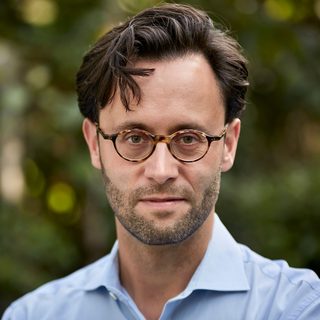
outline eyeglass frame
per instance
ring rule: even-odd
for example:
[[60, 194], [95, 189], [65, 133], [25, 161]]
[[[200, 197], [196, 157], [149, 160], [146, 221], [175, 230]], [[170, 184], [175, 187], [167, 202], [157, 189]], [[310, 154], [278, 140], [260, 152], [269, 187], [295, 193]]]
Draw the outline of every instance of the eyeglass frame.
[[[153, 153], [155, 149], [157, 144], [160, 142], [166, 143], [168, 149], [171, 155], [177, 160], [182, 162], [189, 163], [195, 162], [201, 160], [207, 153], [211, 145], [211, 141], [219, 141], [227, 134], [228, 123], [224, 128], [220, 134], [216, 136], [209, 135], [199, 130], [193, 129], [185, 129], [179, 130], [175, 132], [170, 135], [155, 135], [145, 130], [139, 129], [129, 129], [121, 130], [120, 132], [112, 134], [106, 134], [100, 127], [98, 122], [95, 122], [97, 132], [97, 136], [100, 133], [104, 140], [111, 140], [116, 151], [119, 156], [125, 160], [131, 162], [135, 162], [137, 163], [142, 162], [149, 158]], [[129, 159], [124, 157], [119, 151], [116, 145], [116, 140], [119, 135], [125, 132], [129, 132], [135, 130], [139, 130], [144, 132], [153, 139], [153, 147], [151, 151], [147, 156], [142, 159], [136, 160]], [[172, 140], [178, 133], [182, 133], [190, 130], [198, 133], [207, 139], [208, 143], [206, 152], [200, 157], [194, 160], [184, 160], [180, 159], [174, 154], [173, 154], [171, 149], [170, 144]]]

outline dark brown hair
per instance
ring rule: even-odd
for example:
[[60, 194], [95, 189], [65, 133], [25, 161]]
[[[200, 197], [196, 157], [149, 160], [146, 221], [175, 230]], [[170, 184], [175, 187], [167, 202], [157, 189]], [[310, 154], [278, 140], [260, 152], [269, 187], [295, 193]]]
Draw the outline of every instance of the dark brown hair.
[[99, 39], [89, 52], [85, 55], [76, 80], [79, 107], [82, 114], [92, 121], [98, 121], [99, 110], [112, 101], [117, 88], [119, 89], [121, 100], [126, 109], [130, 111], [130, 98], [134, 98], [139, 102], [142, 93], [133, 76], [149, 76], [154, 69], [134, 68], [134, 62], [140, 59], [150, 59], [157, 60], [170, 59], [192, 53], [200, 53], [205, 56], [216, 76], [222, 92], [226, 110], [226, 123], [239, 116], [245, 108], [245, 95], [248, 87], [246, 61], [241, 52], [239, 44], [225, 32], [215, 27], [211, 19], [207, 14], [188, 5], [166, 4], [157, 7], [146, 9], [124, 23], [114, 28]]

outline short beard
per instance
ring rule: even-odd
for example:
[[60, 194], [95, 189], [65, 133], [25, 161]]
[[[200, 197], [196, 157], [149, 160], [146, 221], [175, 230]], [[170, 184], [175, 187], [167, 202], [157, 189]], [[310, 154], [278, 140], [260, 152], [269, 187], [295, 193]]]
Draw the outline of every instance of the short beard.
[[[186, 189], [173, 186], [171, 182], [160, 185], [154, 185], [147, 187], [141, 187], [136, 189], [131, 192], [120, 191], [110, 180], [105, 171], [101, 162], [102, 174], [109, 203], [114, 212], [116, 217], [125, 229], [138, 240], [147, 245], [167, 245], [178, 244], [192, 236], [203, 224], [209, 216], [215, 205], [219, 195], [221, 170], [219, 169], [213, 176], [206, 187], [204, 189], [201, 201], [197, 201], [193, 193]], [[138, 215], [135, 209], [136, 204], [142, 196], [159, 194], [164, 193], [174, 195], [185, 198], [191, 204], [191, 208], [183, 214], [181, 218], [175, 222], [173, 226], [162, 228], [158, 226], [152, 221]]]

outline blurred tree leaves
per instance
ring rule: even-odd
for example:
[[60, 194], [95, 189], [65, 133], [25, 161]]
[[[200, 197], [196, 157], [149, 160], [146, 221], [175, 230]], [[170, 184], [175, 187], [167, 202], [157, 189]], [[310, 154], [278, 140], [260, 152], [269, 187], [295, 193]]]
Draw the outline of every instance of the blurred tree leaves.
[[[84, 53], [98, 36], [128, 16], [157, 2], [152, 0], [121, 0], [117, 1], [99, 0], [1, 0], [0, 5], [0, 62], [1, 168], [0, 257], [0, 311], [11, 301], [44, 282], [64, 275], [108, 252], [115, 238], [113, 216], [105, 201], [103, 185], [98, 172], [91, 168], [90, 161], [81, 132], [81, 117], [78, 111], [74, 87], [74, 78]], [[235, 168], [230, 173], [224, 174], [221, 194], [217, 210], [237, 240], [247, 244], [260, 253], [273, 258], [285, 258], [293, 266], [310, 267], [320, 274], [320, 199], [318, 194], [320, 189], [320, 89], [320, 0], [201, 0], [189, 2], [208, 11], [216, 22], [226, 26], [242, 45], [249, 60], [251, 86]]]

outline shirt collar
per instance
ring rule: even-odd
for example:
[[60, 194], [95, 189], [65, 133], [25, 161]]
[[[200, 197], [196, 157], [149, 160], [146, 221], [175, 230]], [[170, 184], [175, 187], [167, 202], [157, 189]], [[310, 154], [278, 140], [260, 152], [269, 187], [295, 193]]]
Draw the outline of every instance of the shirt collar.
[[100, 259], [92, 265], [91, 269], [89, 265], [90, 270], [86, 276], [87, 280], [84, 286], [84, 290], [94, 290], [100, 287], [104, 287], [108, 289], [112, 289], [121, 290], [122, 286], [121, 286], [119, 277], [118, 254], [118, 240], [114, 244], [110, 254]]
[[[246, 291], [250, 289], [244, 268], [242, 254], [239, 246], [225, 227], [217, 215], [215, 214], [213, 231], [213, 235], [205, 255], [185, 290], [192, 291], [199, 289], [221, 291]], [[95, 268], [91, 268], [91, 272], [86, 276], [87, 280], [84, 286], [85, 290], [93, 290], [101, 286], [105, 287], [109, 290], [123, 291], [119, 278], [118, 257], [118, 241], [116, 241], [110, 254], [95, 262]]]
[[246, 291], [250, 289], [248, 280], [245, 272], [242, 253], [238, 243], [233, 238], [226, 228], [222, 223], [217, 214], [215, 214], [212, 239], [209, 243], [208, 248], [204, 257], [193, 276], [186, 290], [192, 291], [198, 289], [202, 289], [220, 291]]

